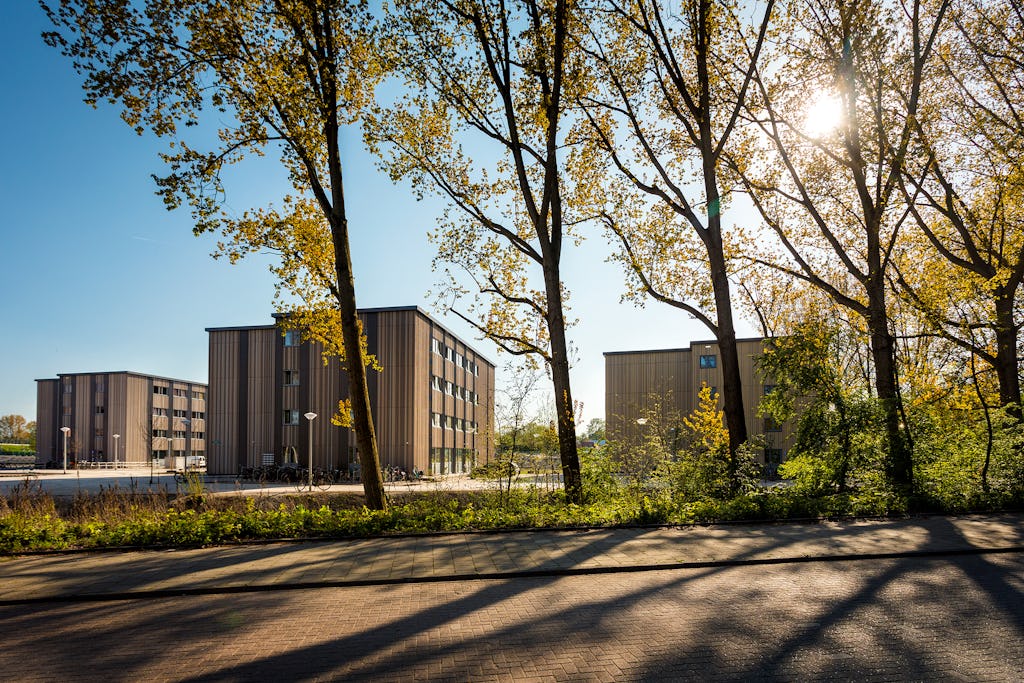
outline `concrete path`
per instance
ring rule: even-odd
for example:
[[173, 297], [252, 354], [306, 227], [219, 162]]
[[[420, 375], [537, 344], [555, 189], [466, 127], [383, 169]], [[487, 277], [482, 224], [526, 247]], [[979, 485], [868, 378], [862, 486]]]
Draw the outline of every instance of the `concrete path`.
[[798, 524], [736, 524], [671, 528], [650, 528], [429, 535], [334, 541], [285, 542], [167, 551], [80, 552], [0, 558], [0, 605], [73, 600], [102, 600], [237, 593], [323, 587], [340, 587], [609, 573], [866, 559], [1019, 553], [1024, 549], [1024, 515], [1006, 514]]

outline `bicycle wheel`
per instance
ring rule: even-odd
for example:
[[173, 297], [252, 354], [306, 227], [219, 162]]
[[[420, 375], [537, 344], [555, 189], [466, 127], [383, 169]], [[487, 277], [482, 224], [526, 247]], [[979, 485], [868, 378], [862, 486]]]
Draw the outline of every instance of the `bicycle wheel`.
[[333, 478], [330, 472], [324, 471], [315, 471], [313, 481], [314, 485], [323, 490], [328, 489], [334, 482]]

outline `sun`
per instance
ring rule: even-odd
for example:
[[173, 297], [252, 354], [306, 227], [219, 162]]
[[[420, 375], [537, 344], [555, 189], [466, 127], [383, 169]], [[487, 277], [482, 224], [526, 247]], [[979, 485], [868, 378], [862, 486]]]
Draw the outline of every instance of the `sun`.
[[810, 100], [810, 103], [805, 112], [803, 129], [806, 134], [813, 138], [823, 138], [835, 131], [843, 120], [843, 109], [842, 102], [839, 96], [832, 92], [823, 90]]

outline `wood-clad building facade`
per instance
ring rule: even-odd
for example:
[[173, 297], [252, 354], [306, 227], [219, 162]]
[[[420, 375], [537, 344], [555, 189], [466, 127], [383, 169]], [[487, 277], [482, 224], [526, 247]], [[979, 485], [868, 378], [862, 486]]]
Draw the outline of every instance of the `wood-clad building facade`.
[[[303, 340], [300, 333], [274, 325], [209, 328], [210, 423], [212, 436], [208, 453], [208, 472], [223, 474], [236, 473], [240, 467], [291, 461], [308, 462], [311, 432], [314, 467], [352, 471], [358, 461], [354, 431], [331, 424], [340, 401], [348, 396], [347, 378], [337, 358], [323, 359], [321, 344]], [[382, 371], [368, 370], [369, 393], [382, 465], [421, 470], [434, 475], [467, 472], [475, 462], [487, 462], [493, 455], [494, 365], [416, 306], [359, 310], [370, 353], [379, 361]], [[303, 416], [310, 412], [317, 414], [311, 425]]]
[[[639, 439], [646, 425], [636, 422], [657, 406], [670, 419], [687, 416], [697, 408], [701, 386], [707, 385], [715, 395], [723, 384], [719, 349], [716, 341], [696, 341], [686, 348], [605, 353], [606, 385], [606, 428], [609, 440]], [[770, 381], [763, 379], [756, 369], [755, 361], [763, 352], [764, 338], [737, 339], [744, 406], [748, 435], [764, 435], [765, 449], [761, 457], [770, 475], [784, 459], [791, 440], [792, 425], [787, 422], [780, 425], [757, 416], [757, 409], [762, 397], [773, 388]]]
[[159, 459], [169, 466], [184, 466], [184, 462], [167, 461], [168, 456], [206, 455], [206, 384], [123, 371], [109, 372], [59, 374], [57, 379], [37, 379], [37, 463], [63, 462], [64, 436], [60, 428], [69, 427], [67, 460], [83, 462], [112, 462], [149, 463], [151, 457]]

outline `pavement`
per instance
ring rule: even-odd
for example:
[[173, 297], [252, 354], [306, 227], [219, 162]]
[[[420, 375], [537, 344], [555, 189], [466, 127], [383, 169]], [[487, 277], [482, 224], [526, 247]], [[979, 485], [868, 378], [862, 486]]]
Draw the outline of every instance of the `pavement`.
[[0, 606], [59, 601], [100, 601], [291, 590], [603, 574], [741, 566], [980, 555], [1019, 554], [1024, 550], [1024, 514], [1000, 514], [781, 524], [727, 524], [703, 526], [430, 534], [344, 540], [263, 543], [193, 549], [47, 553], [0, 558]]

